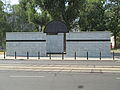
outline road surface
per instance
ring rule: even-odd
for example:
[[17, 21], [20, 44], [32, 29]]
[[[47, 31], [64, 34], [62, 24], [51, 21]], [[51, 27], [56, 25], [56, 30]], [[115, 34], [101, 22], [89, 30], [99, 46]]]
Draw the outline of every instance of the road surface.
[[120, 74], [104, 73], [84, 73], [66, 72], [42, 72], [24, 71], [0, 71], [0, 90], [120, 90]]
[[66, 61], [58, 60], [60, 61], [40, 60], [0, 60], [0, 90], [120, 90], [120, 61], [74, 61], [72, 60]]

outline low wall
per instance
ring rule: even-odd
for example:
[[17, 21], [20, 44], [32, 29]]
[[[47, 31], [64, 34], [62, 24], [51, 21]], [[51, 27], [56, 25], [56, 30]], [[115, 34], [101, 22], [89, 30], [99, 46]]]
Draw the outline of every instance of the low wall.
[[20, 56], [26, 56], [27, 54], [27, 52], [29, 52], [29, 56], [38, 56], [38, 53], [39, 51], [41, 56], [46, 56], [46, 34], [38, 32], [9, 32], [7, 33], [6, 34], [6, 52], [7, 50], [6, 55], [9, 56], [13, 56], [15, 53], [15, 51], [17, 55]]
[[88, 55], [91, 57], [99, 57], [100, 55], [100, 51], [101, 53], [101, 54], [103, 57], [107, 57], [111, 56], [110, 51], [110, 32], [75, 32], [71, 33], [68, 33], [66, 36], [66, 52], [67, 54], [65, 55], [70, 56], [74, 56], [76, 51], [77, 56], [83, 56], [83, 57], [87, 55], [87, 53], [88, 51]]
[[65, 44], [64, 39], [64, 35], [65, 34], [61, 33], [54, 35], [46, 35], [45, 33], [37, 32], [10, 32], [6, 33], [6, 55], [9, 56], [14, 56], [16, 51], [17, 56], [26, 56], [27, 54], [27, 52], [29, 52], [29, 56], [38, 56], [38, 52], [40, 52], [40, 56], [47, 56], [47, 53], [63, 53], [64, 51], [64, 45], [66, 45], [66, 56], [71, 56], [71, 57], [75, 55], [75, 51], [77, 55], [77, 56], [82, 57], [86, 57], [88, 51], [88, 55], [91, 57], [99, 57], [101, 51], [101, 56], [104, 57], [109, 57], [111, 56], [110, 51], [110, 32], [104, 32], [100, 31], [102, 32], [71, 32], [66, 34], [66, 44]]

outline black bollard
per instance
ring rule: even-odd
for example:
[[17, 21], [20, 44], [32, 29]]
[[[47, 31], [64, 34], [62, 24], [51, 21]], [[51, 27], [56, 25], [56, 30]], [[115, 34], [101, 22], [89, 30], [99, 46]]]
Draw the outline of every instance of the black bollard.
[[40, 52], [38, 52], [38, 59], [40, 59]]
[[16, 58], [16, 50], [15, 52], [15, 60]]
[[100, 52], [100, 61], [101, 59], [101, 50]]
[[6, 58], [6, 54], [4, 50], [4, 60]]
[[75, 61], [76, 59], [76, 51], [75, 53]]
[[115, 58], [115, 53], [113, 51], [113, 61]]
[[29, 52], [27, 52], [27, 59], [29, 59]]
[[87, 61], [88, 59], [88, 51], [87, 53]]
[[51, 61], [51, 54], [49, 54], [49, 57]]
[[62, 60], [64, 60], [64, 54], [62, 52]]

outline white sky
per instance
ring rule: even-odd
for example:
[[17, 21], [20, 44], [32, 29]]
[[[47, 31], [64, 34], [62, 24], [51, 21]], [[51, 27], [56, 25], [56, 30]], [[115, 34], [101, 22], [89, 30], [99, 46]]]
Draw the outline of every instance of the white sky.
[[18, 4], [19, 4], [19, 0], [9, 0], [11, 1], [11, 5]]
[[8, 5], [9, 2], [11, 5], [18, 4], [19, 4], [19, 0], [2, 0], [5, 4], [5, 1]]

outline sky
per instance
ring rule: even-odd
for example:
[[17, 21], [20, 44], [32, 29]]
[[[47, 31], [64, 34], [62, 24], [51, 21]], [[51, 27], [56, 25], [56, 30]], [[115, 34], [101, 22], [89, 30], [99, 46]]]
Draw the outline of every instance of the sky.
[[[7, 4], [16, 5], [14, 4], [19, 4], [19, 0], [0, 0], [4, 2], [3, 3], [7, 5]], [[5, 8], [4, 11], [7, 12], [11, 12], [10, 8], [6, 6], [3, 7]]]
[[18, 4], [19, 4], [19, 0], [9, 0], [11, 1], [11, 5]]
[[7, 2], [6, 3], [10, 3], [12, 5], [19, 4], [19, 0], [6, 0], [2, 0], [5, 4], [5, 1]]

